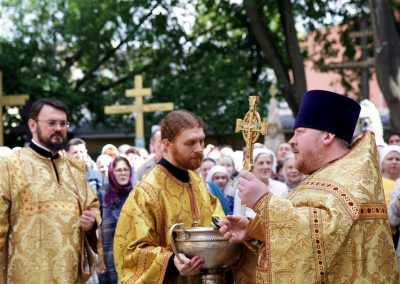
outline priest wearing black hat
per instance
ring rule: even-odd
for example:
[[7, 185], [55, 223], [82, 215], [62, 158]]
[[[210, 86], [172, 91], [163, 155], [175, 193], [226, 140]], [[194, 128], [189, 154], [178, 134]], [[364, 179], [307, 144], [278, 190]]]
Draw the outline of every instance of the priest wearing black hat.
[[295, 156], [296, 166], [302, 173], [309, 175], [293, 192], [287, 200], [273, 195], [269, 191], [268, 187], [249, 172], [241, 171], [238, 186], [240, 199], [255, 210], [257, 216], [252, 220], [237, 216], [229, 216], [221, 222], [221, 231], [232, 242], [239, 242], [257, 239], [263, 244], [259, 247], [256, 274], [261, 283], [398, 283], [397, 261], [389, 229], [375, 142], [373, 133], [367, 132], [360, 138], [352, 142], [353, 135], [360, 111], [360, 105], [351, 99], [333, 92], [315, 90], [305, 93], [294, 127], [294, 135], [290, 141]]

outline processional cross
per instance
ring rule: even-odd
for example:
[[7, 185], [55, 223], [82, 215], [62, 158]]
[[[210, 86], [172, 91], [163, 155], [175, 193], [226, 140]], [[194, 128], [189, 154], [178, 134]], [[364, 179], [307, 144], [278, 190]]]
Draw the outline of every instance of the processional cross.
[[8, 106], [23, 106], [29, 98], [29, 95], [18, 95], [2, 96], [4, 95], [3, 88], [3, 78], [1, 70], [0, 72], [0, 146], [4, 146], [4, 142], [3, 131], [4, 131], [3, 126], [3, 107]]
[[258, 112], [257, 111], [257, 105], [259, 100], [259, 96], [249, 96], [249, 109], [245, 116], [243, 120], [238, 118], [236, 121], [236, 126], [235, 133], [241, 132], [246, 143], [244, 162], [243, 168], [249, 171], [253, 171], [253, 154], [254, 144], [258, 139], [260, 134], [264, 135], [268, 134], [267, 133], [268, 124], [266, 120], [262, 121]]
[[131, 105], [121, 105], [105, 106], [104, 110], [106, 114], [117, 114], [136, 113], [135, 124], [135, 146], [140, 147], [144, 147], [143, 113], [146, 112], [165, 111], [169, 111], [173, 110], [174, 106], [172, 102], [165, 103], [161, 103], [143, 104], [143, 97], [150, 96], [152, 92], [151, 88], [143, 88], [143, 81], [141, 75], [136, 75], [134, 79], [135, 85], [135, 89], [129, 89], [125, 91], [125, 97], [135, 97], [135, 104]]

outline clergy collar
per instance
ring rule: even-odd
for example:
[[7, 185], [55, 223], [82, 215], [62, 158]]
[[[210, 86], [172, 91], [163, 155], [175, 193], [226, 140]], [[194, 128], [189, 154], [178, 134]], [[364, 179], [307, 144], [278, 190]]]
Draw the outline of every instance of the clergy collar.
[[310, 174], [310, 175], [318, 172], [322, 170], [336, 161], [340, 158], [341, 157], [334, 159], [324, 164], [318, 169], [311, 173]]
[[176, 178], [180, 181], [184, 183], [190, 182], [189, 181], [189, 173], [187, 170], [183, 170], [179, 168], [172, 164], [164, 158], [162, 158], [159, 162], [158, 164], [162, 165], [164, 167]]
[[29, 145], [30, 148], [40, 155], [46, 158], [53, 159], [58, 159], [59, 157], [59, 153], [54, 153], [54, 154], [36, 142], [32, 140], [31, 141]]

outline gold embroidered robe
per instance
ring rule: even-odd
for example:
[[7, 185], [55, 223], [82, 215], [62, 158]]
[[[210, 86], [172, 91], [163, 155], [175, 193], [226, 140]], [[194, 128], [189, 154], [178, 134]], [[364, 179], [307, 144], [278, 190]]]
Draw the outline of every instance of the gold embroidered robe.
[[250, 236], [263, 241], [263, 246], [259, 249], [257, 271], [257, 283], [398, 283], [397, 262], [387, 218], [387, 213], [378, 162], [374, 137], [371, 133], [367, 133], [353, 145], [348, 154], [309, 176], [292, 194], [287, 201], [268, 193], [255, 206], [257, 217], [251, 221], [247, 229]]
[[[82, 272], [83, 231], [79, 225], [79, 220], [83, 209], [87, 206], [96, 209], [99, 217], [99, 204], [91, 188], [86, 181], [84, 162], [62, 156], [54, 161], [59, 174], [60, 181], [58, 182], [51, 160], [38, 154], [30, 148], [24, 148], [9, 157], [0, 160], [0, 252], [6, 252], [0, 255], [1, 274], [0, 283], [18, 284], [31, 283], [69, 283], [84, 283]], [[100, 216], [96, 222], [100, 225]]]
[[222, 207], [217, 199], [208, 193], [204, 182], [194, 171], [189, 171], [189, 183], [184, 183], [178, 180], [161, 165], [156, 165], [133, 190], [122, 208], [116, 229], [114, 240], [114, 259], [119, 283], [196, 283], [196, 277], [183, 277], [176, 275], [165, 275], [169, 260], [172, 255], [171, 241], [168, 235], [170, 225], [178, 223], [183, 223], [185, 227], [191, 227], [195, 219], [199, 222], [198, 226], [211, 226], [211, 216], [224, 216]]

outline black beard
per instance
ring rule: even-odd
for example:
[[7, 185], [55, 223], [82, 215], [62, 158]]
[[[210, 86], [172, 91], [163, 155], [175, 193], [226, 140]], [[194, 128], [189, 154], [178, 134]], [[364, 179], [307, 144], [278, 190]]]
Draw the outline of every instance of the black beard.
[[41, 144], [47, 148], [52, 152], [58, 152], [60, 150], [64, 149], [66, 145], [66, 141], [64, 138], [63, 141], [60, 143], [49, 141], [39, 141]]
[[[41, 134], [42, 134], [39, 130], [38, 135], [38, 137], [37, 138], [39, 143], [40, 143], [47, 148], [52, 152], [57, 152], [60, 150], [65, 148], [67, 142], [67, 138], [66, 137], [62, 137], [62, 141], [60, 142], [53, 142], [51, 141], [52, 137], [51, 137], [48, 139], [44, 140]], [[56, 133], [58, 134], [62, 136], [62, 134], [60, 133]]]

